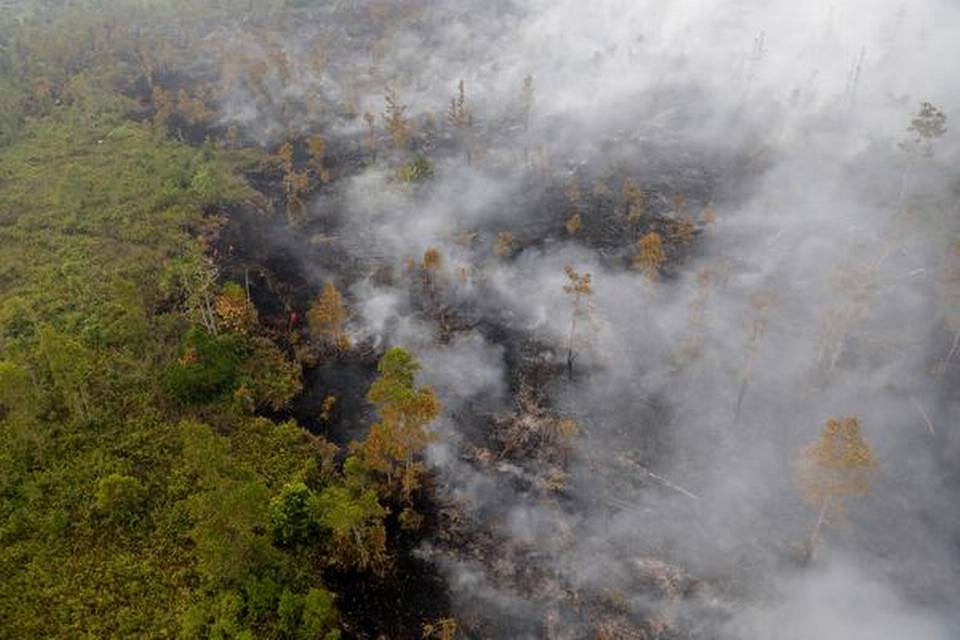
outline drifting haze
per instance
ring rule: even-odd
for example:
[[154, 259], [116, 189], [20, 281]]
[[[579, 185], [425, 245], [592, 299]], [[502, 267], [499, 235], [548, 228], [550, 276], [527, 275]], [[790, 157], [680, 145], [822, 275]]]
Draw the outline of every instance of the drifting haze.
[[[492, 414], [510, 410], [507, 347], [476, 329], [442, 344], [412, 306], [405, 285], [362, 280], [351, 288], [358, 333], [413, 348], [447, 408], [431, 458], [447, 489], [519, 546], [533, 549], [556, 589], [526, 590], [481, 564], [434, 552], [466, 617], [484, 609], [517, 624], [513, 637], [526, 637], [574, 592], [621, 594], [629, 610], [670, 609], [694, 638], [949, 638], [960, 634], [960, 529], [956, 384], [960, 362], [941, 364], [952, 342], [940, 304], [944, 262], [957, 231], [956, 135], [950, 130], [904, 179], [908, 156], [897, 147], [921, 100], [936, 104], [954, 121], [960, 96], [951, 63], [960, 58], [960, 10], [953, 2], [766, 2], [683, 0], [670, 2], [539, 0], [521, 3], [429, 3], [416, 22], [396, 24], [382, 36], [384, 51], [376, 77], [364, 85], [353, 76], [370, 55], [359, 52], [286, 92], [320, 92], [334, 100], [355, 92], [360, 112], [381, 113], [383, 86], [394, 86], [419, 127], [429, 113], [440, 119], [461, 78], [476, 121], [472, 140], [479, 159], [468, 166], [461, 153], [436, 153], [433, 182], [414, 191], [396, 190], [385, 167], [350, 176], [338, 194], [347, 212], [340, 239], [359, 253], [401, 266], [437, 246], [445, 258], [441, 294], [482, 325], [506, 326], [551, 347], [562, 365], [571, 311], [563, 266], [594, 275], [594, 320], [579, 335], [577, 379], [552, 383], [549, 397], [557, 411], [576, 418], [583, 428], [570, 460], [567, 500], [546, 502], [511, 481], [521, 470], [482, 474], [456, 452], [475, 436], [460, 420], [477, 406]], [[587, 191], [606, 175], [614, 192], [625, 174], [652, 193], [651, 213], [670, 217], [670, 197], [683, 194], [691, 218], [712, 202], [719, 221], [701, 227], [696, 249], [656, 284], [629, 269], [622, 253], [563, 234], [564, 211], [543, 211], [550, 187], [577, 177]], [[828, 417], [858, 415], [880, 464], [871, 496], [851, 503], [847, 521], [829, 527], [812, 568], [792, 562], [815, 519], [794, 484], [792, 462]], [[650, 558], [658, 558], [712, 586], [677, 606], [637, 590]], [[229, 97], [228, 120], [247, 125], [264, 140], [277, 139], [279, 117], [239, 92]], [[495, 259], [489, 248], [499, 231], [515, 232], [518, 242], [510, 259]], [[522, 81], [530, 74], [535, 86], [530, 127], [519, 125]], [[554, 175], [539, 181], [522, 159], [532, 153], [547, 160]], [[342, 119], [336, 135], [362, 136], [358, 119]], [[571, 622], [556, 637], [586, 637], [588, 630]], [[327, 215], [328, 193], [312, 207], [314, 221]], [[476, 231], [477, 242], [457, 245], [455, 236]], [[304, 39], [323, 26], [303, 25]], [[696, 275], [709, 270], [706, 291]], [[352, 54], [330, 50], [331, 61]]]

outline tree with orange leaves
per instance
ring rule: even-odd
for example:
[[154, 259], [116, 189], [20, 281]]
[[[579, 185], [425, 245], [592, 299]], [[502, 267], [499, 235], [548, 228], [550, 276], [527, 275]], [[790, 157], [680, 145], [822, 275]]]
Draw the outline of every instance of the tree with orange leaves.
[[231, 282], [224, 285], [222, 292], [215, 300], [215, 310], [220, 322], [220, 326], [231, 332], [243, 334], [249, 334], [257, 325], [257, 311], [243, 287]]
[[638, 244], [638, 252], [632, 260], [633, 267], [641, 272], [651, 280], [657, 280], [660, 270], [666, 259], [663, 243], [663, 238], [659, 233], [651, 231], [642, 237]]
[[307, 314], [307, 319], [311, 334], [313, 338], [338, 351], [344, 351], [350, 348], [352, 342], [345, 328], [347, 312], [343, 302], [342, 296], [333, 283], [328, 281], [324, 285], [321, 293], [315, 300]]
[[844, 501], [850, 497], [861, 497], [867, 495], [878, 465], [871, 448], [863, 437], [860, 418], [855, 417], [828, 418], [818, 440], [805, 447], [801, 453], [796, 466], [797, 480], [807, 503], [818, 512], [818, 519], [812, 530], [808, 544], [809, 557], [813, 557], [822, 527], [831, 515], [838, 516], [844, 513]]

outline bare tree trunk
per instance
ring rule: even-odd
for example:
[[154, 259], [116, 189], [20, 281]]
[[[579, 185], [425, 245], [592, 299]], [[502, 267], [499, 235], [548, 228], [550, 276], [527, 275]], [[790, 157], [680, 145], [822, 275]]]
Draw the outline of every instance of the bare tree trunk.
[[568, 341], [568, 349], [567, 360], [568, 378], [573, 381], [574, 373], [574, 365], [575, 355], [573, 349], [573, 345], [577, 321], [576, 313], [575, 311], [571, 321], [571, 326]]
[[743, 402], [746, 394], [749, 382], [749, 378], [745, 377], [742, 380], [739, 392], [735, 409], [735, 424], [739, 424], [741, 415]]
[[819, 539], [821, 529], [825, 521], [825, 516], [829, 503], [829, 498], [824, 498], [818, 517], [817, 521], [813, 529], [808, 543], [809, 547], [808, 558], [807, 557], [808, 562], [813, 560]]
[[909, 181], [915, 160], [912, 156], [908, 161], [903, 174], [901, 183], [901, 187], [898, 199], [898, 207], [902, 207], [908, 192]]

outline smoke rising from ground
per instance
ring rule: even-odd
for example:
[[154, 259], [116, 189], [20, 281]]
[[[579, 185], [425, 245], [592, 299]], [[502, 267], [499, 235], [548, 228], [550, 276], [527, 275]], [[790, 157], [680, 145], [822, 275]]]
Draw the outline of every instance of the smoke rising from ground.
[[[538, 0], [522, 3], [437, 4], [385, 30], [376, 78], [358, 81], [366, 52], [309, 75], [294, 93], [317, 91], [335, 101], [354, 91], [360, 112], [381, 113], [383, 87], [395, 87], [419, 129], [442, 116], [461, 78], [474, 116], [472, 162], [444, 147], [451, 134], [436, 134], [435, 176], [424, 188], [397, 189], [387, 167], [358, 172], [336, 194], [347, 211], [340, 240], [361, 255], [389, 262], [397, 273], [435, 246], [445, 261], [433, 285], [444, 303], [467, 313], [478, 326], [442, 343], [411, 301], [408, 282], [361, 280], [351, 287], [357, 333], [414, 350], [447, 409], [431, 459], [445, 489], [519, 548], [533, 550], [544, 577], [535, 593], [515, 586], [524, 557], [505, 556], [499, 568], [425, 547], [442, 568], [466, 618], [484, 609], [517, 624], [513, 637], [535, 637], [535, 629], [576, 592], [622, 598], [624, 608], [682, 620], [692, 638], [945, 638], [957, 635], [960, 576], [957, 453], [956, 361], [932, 375], [951, 347], [942, 309], [943, 264], [957, 233], [954, 121], [960, 96], [950, 63], [959, 57], [960, 8], [948, 2], [762, 2], [684, 0], [672, 2]], [[572, 304], [564, 289], [566, 264], [594, 276], [593, 314], [577, 336], [577, 376], [555, 376], [547, 391], [553, 408], [582, 425], [569, 461], [566, 498], [543, 501], [525, 487], [530, 469], [501, 462], [491, 474], [479, 471], [457, 452], [465, 442], [477, 442], [477, 416], [511, 410], [509, 348], [481, 328], [504, 325], [545, 346], [552, 364], [563, 367]], [[699, 222], [696, 246], [654, 283], [629, 268], [624, 251], [563, 234], [563, 185], [575, 179], [589, 192], [602, 182], [615, 194], [626, 175], [650, 191], [649, 211], [672, 219], [670, 197], [685, 196], [684, 212]], [[881, 468], [869, 497], [851, 502], [846, 521], [830, 526], [812, 567], [792, 562], [815, 520], [794, 482], [792, 462], [829, 416], [859, 415]], [[933, 155], [913, 162], [897, 145], [923, 99], [941, 107], [951, 120]], [[707, 584], [682, 601], [638, 589], [648, 581], [653, 557]], [[269, 141], [279, 135], [271, 114], [240, 91], [230, 94], [228, 117]], [[508, 230], [517, 238], [508, 258], [492, 255], [497, 235]], [[523, 82], [530, 75], [534, 88], [529, 127], [522, 126]], [[589, 629], [571, 622], [549, 637], [587, 637]], [[332, 131], [359, 139], [362, 125], [344, 118]], [[313, 203], [312, 220], [327, 216], [326, 194]], [[712, 204], [718, 222], [704, 225], [702, 210]]]

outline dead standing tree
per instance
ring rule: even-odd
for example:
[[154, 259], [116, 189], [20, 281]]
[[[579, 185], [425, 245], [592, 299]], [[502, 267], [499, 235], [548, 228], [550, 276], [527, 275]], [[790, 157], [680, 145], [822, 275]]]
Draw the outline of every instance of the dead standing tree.
[[765, 294], [756, 294], [750, 298], [751, 314], [750, 332], [746, 352], [746, 360], [743, 372], [741, 376], [741, 382], [735, 409], [735, 423], [739, 424], [744, 400], [752, 377], [752, 371], [760, 345], [767, 328], [769, 309], [775, 301], [773, 296]]
[[473, 142], [471, 134], [474, 121], [472, 112], [467, 104], [464, 81], [460, 79], [458, 86], [458, 95], [451, 99], [447, 114], [447, 123], [453, 130], [460, 143], [464, 148], [466, 165], [471, 165], [473, 160]]
[[574, 343], [579, 322], [590, 318], [592, 311], [592, 298], [593, 294], [592, 277], [589, 273], [580, 274], [569, 265], [565, 267], [567, 283], [563, 288], [565, 293], [570, 297], [572, 304], [571, 321], [567, 344], [567, 367], [569, 380], [573, 380], [575, 358]]

